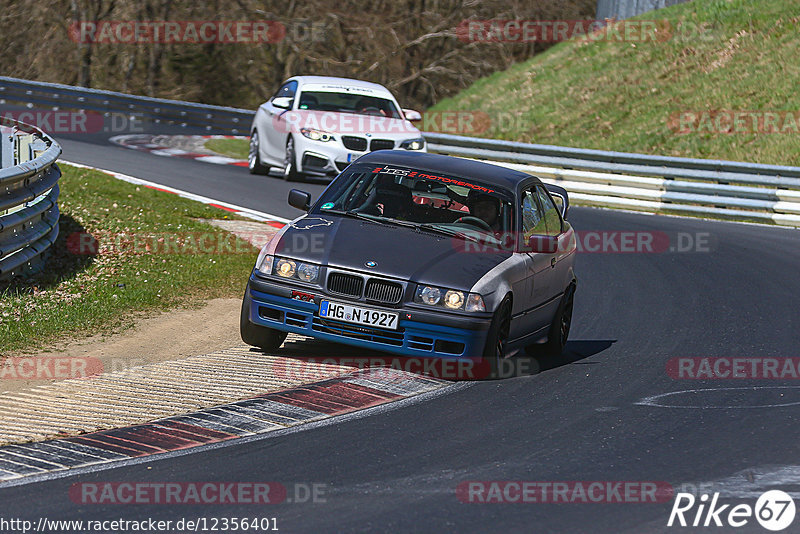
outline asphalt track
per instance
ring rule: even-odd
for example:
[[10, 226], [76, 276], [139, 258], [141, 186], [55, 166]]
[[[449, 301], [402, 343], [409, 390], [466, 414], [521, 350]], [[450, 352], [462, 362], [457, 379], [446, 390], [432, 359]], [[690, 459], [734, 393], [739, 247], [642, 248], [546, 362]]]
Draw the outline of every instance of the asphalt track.
[[[464, 503], [457, 498], [456, 487], [466, 481], [666, 481], [677, 489], [706, 482], [728, 489], [726, 502], [754, 504], [756, 495], [768, 487], [796, 493], [800, 474], [799, 448], [800, 382], [789, 380], [676, 380], [667, 375], [666, 362], [675, 357], [796, 357], [800, 333], [798, 311], [800, 250], [797, 231], [748, 225], [574, 208], [570, 217], [576, 229], [590, 231], [615, 230], [708, 233], [712, 250], [682, 253], [581, 253], [576, 268], [579, 279], [571, 341], [562, 361], [541, 361], [540, 372], [501, 380], [455, 385], [441, 393], [293, 432], [150, 461], [0, 489], [0, 518], [95, 520], [198, 517], [276, 517], [280, 532], [659, 532], [701, 530], [666, 526], [672, 503], [554, 504], [530, 503]], [[60, 136], [66, 160], [95, 165], [283, 217], [298, 214], [284, 202], [289, 185], [277, 178], [253, 177], [245, 169], [156, 156], [112, 146], [99, 136]], [[124, 481], [182, 482], [201, 481], [276, 481], [285, 484], [325, 484], [325, 501], [268, 505], [76, 505], [67, 495], [75, 482], [120, 482]], [[650, 404], [671, 404], [677, 408], [641, 404], [645, 398], [678, 391], [688, 391]], [[736, 532], [766, 532], [753, 520]], [[316, 198], [324, 184], [304, 185]]]

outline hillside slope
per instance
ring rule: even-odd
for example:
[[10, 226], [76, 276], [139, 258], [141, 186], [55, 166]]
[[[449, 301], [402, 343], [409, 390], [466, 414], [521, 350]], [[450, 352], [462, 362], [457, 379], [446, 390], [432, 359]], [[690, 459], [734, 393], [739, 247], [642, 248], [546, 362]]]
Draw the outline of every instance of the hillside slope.
[[[483, 79], [453, 97], [439, 102], [432, 110], [484, 111], [492, 118], [490, 127], [479, 136], [545, 144], [669, 155], [800, 165], [800, 95], [797, 90], [800, 79], [800, 3], [796, 0], [698, 0], [642, 15], [640, 19], [657, 21], [662, 29], [668, 20], [670, 30], [651, 42], [566, 41], [540, 55]], [[744, 112], [735, 117], [730, 112]]]

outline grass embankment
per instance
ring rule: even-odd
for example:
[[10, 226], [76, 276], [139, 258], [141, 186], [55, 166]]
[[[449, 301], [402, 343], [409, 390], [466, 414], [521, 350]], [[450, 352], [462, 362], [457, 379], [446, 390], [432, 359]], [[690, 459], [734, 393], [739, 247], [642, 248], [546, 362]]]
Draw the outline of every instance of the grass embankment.
[[[0, 286], [0, 356], [16, 351], [42, 348], [66, 339], [84, 337], [98, 333], [110, 333], [130, 325], [137, 315], [182, 306], [198, 305], [207, 299], [221, 297], [240, 297], [257, 251], [246, 242], [200, 220], [225, 217], [219, 209], [173, 195], [125, 183], [98, 172], [62, 165], [61, 192], [59, 202], [61, 212], [60, 235], [44, 272], [29, 280]], [[96, 245], [87, 233], [97, 238]]]
[[[482, 79], [455, 96], [437, 103], [433, 110], [486, 111], [493, 121], [481, 137], [576, 147], [679, 156], [751, 161], [762, 163], [800, 165], [800, 94], [796, 91], [800, 70], [800, 4], [783, 0], [697, 0], [641, 15], [638, 19], [669, 22], [670, 37], [662, 42], [640, 42], [566, 41], [531, 59]], [[717, 117], [724, 130], [730, 122], [726, 111], [759, 112], [779, 112], [773, 128], [762, 114], [759, 126], [775, 133], [744, 132], [738, 133], [717, 132]], [[695, 122], [685, 116], [688, 133], [680, 133], [680, 116], [686, 112], [698, 113]], [[745, 115], [739, 125], [731, 124], [731, 130], [753, 130]]]
[[233, 158], [246, 160], [248, 158], [249, 144], [249, 139], [210, 139], [203, 145], [208, 149], [219, 154]]
[[[462, 111], [487, 113], [491, 119], [489, 129], [477, 132], [445, 132], [508, 140], [584, 148], [789, 165], [800, 165], [800, 94], [796, 89], [800, 74], [800, 4], [783, 0], [697, 0], [641, 15], [638, 19], [657, 22], [659, 29], [668, 29], [654, 41], [634, 42], [574, 40], [561, 43], [526, 61], [480, 80], [454, 97], [439, 101], [430, 111]], [[247, 140], [211, 140], [206, 146], [229, 156], [247, 158]], [[729, 112], [742, 112], [737, 125]], [[748, 114], [756, 111], [756, 123]]]

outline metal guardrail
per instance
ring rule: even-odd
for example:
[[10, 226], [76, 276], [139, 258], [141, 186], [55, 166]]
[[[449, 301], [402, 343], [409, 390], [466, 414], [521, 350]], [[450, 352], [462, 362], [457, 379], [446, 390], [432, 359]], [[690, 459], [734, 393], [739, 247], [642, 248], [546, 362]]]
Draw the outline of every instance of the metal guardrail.
[[59, 192], [58, 183], [61, 174], [56, 162], [62, 148], [51, 138], [35, 127], [0, 117], [0, 281], [41, 267], [44, 260], [44, 254], [57, 238], [59, 214], [57, 200]]
[[21, 103], [97, 112], [102, 113], [117, 113], [148, 118], [158, 122], [164, 122], [204, 129], [210, 131], [221, 131], [236, 134], [248, 134], [254, 111], [230, 107], [205, 105], [182, 101], [161, 99], [52, 83], [38, 82], [0, 76], [0, 98]]
[[[635, 210], [743, 220], [800, 227], [800, 167], [793, 167], [730, 161], [672, 157], [533, 144], [424, 132], [430, 151], [469, 158], [485, 160], [535, 174], [548, 181], [564, 186], [577, 203]], [[241, 109], [143, 97], [71, 86], [0, 77], [0, 99], [24, 103], [108, 112], [135, 113], [152, 119], [232, 134], [248, 134], [254, 111]]]

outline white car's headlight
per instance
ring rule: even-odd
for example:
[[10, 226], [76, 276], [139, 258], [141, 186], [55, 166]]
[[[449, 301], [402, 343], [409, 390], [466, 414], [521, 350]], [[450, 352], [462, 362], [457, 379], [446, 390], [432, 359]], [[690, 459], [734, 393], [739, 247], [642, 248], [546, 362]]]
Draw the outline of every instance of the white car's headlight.
[[486, 310], [484, 302], [480, 294], [471, 293], [431, 286], [419, 285], [416, 290], [414, 300], [415, 302], [425, 304], [431, 306], [442, 307], [452, 310], [461, 310], [469, 312], [482, 312]]
[[412, 139], [403, 141], [400, 145], [400, 148], [408, 150], [422, 150], [425, 146], [425, 142], [423, 138], [416, 139]]
[[302, 135], [312, 140], [326, 142], [334, 140], [334, 136], [330, 133], [318, 130], [307, 128], [301, 128], [300, 131]]

